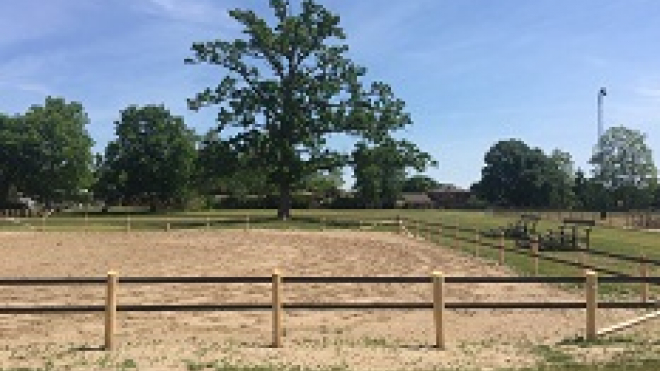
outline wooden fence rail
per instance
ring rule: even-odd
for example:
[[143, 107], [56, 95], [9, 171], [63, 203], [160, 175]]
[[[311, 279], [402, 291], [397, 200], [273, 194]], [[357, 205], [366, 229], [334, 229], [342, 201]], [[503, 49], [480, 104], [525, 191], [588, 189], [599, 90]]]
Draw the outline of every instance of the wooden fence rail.
[[[436, 347], [443, 350], [446, 345], [446, 336], [444, 323], [445, 309], [586, 309], [586, 340], [593, 340], [597, 337], [596, 309], [620, 308], [656, 308], [658, 304], [645, 302], [598, 302], [596, 273], [591, 271], [584, 277], [446, 277], [440, 272], [434, 272], [430, 277], [283, 277], [279, 271], [274, 271], [271, 277], [119, 277], [116, 272], [112, 271], [107, 274], [107, 279], [78, 277], [60, 278], [0, 278], [0, 286], [50, 286], [54, 285], [107, 284], [106, 305], [28, 306], [14, 306], [0, 307], [0, 314], [68, 313], [87, 312], [105, 312], [105, 350], [113, 350], [116, 346], [115, 341], [116, 320], [117, 312], [174, 311], [248, 311], [271, 310], [273, 314], [272, 346], [282, 347], [282, 335], [283, 313], [287, 310], [307, 310], [416, 309], [433, 310], [433, 320], [436, 337]], [[257, 304], [198, 304], [124, 305], [118, 304], [116, 295], [118, 284], [205, 283], [268, 283], [272, 283], [272, 302]], [[433, 303], [415, 302], [410, 303], [398, 302], [334, 303], [284, 303], [282, 292], [282, 285], [297, 283], [432, 283]], [[574, 283], [585, 282], [585, 301], [541, 302], [445, 302], [445, 286], [449, 283]], [[614, 283], [639, 282], [643, 278], [617, 277], [604, 277], [599, 281]], [[644, 282], [660, 283], [660, 277], [644, 277]]]

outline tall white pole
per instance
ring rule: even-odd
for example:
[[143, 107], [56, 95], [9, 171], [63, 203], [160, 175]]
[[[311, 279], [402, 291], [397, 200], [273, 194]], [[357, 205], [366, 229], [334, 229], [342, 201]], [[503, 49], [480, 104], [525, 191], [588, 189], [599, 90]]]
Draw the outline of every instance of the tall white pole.
[[606, 96], [606, 91], [605, 87], [601, 87], [598, 93], [598, 134], [597, 143], [599, 143], [601, 136], [602, 138], [603, 132], [603, 97]]

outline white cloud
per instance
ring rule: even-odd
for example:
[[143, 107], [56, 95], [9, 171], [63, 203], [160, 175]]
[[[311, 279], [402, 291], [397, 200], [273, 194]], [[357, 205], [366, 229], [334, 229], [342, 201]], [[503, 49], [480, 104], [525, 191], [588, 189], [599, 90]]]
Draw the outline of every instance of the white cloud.
[[138, 4], [139, 10], [155, 15], [186, 22], [201, 23], [217, 22], [219, 20], [230, 21], [225, 9], [216, 6], [213, 1], [205, 0], [146, 0]]
[[637, 87], [636, 92], [640, 97], [645, 98], [657, 100], [660, 100], [660, 87]]

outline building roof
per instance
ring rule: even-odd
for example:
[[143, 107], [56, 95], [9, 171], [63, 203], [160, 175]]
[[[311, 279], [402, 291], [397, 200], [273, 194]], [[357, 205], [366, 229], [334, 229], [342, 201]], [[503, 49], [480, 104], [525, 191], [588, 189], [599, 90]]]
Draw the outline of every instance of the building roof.
[[426, 193], [405, 193], [401, 196], [403, 200], [403, 201], [407, 203], [433, 203], [433, 202]]

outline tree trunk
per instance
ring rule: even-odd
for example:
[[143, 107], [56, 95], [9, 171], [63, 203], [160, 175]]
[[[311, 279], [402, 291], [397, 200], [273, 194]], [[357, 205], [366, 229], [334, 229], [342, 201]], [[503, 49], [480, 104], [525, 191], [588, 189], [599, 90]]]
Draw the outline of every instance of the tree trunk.
[[291, 206], [291, 190], [289, 184], [280, 184], [280, 199], [278, 211], [278, 219], [283, 220], [287, 220], [290, 218]]

